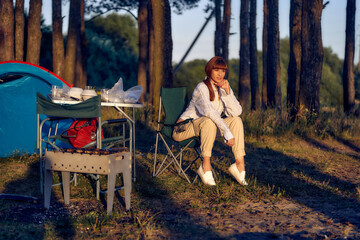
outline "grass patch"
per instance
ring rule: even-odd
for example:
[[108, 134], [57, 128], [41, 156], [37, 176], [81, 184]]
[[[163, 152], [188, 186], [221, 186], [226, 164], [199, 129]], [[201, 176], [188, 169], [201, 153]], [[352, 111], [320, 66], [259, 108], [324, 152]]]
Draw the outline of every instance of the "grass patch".
[[[217, 178], [217, 187], [205, 187], [199, 179], [193, 184], [189, 184], [170, 169], [157, 178], [152, 177], [155, 138], [153, 122], [138, 122], [136, 131], [137, 147], [137, 180], [133, 185], [131, 211], [124, 211], [123, 192], [119, 191], [114, 200], [114, 209], [111, 217], [106, 214], [106, 196], [102, 196], [101, 201], [96, 200], [94, 182], [86, 175], [78, 175], [78, 186], [71, 185], [70, 206], [64, 206], [61, 187], [53, 187], [53, 191], [50, 211], [45, 211], [42, 207], [43, 201], [39, 189], [38, 166], [38, 155], [21, 155], [0, 159], [0, 193], [14, 193], [34, 196], [38, 198], [38, 202], [25, 202], [0, 199], [0, 239], [147, 239], [242, 238], [286, 237], [290, 239], [305, 238], [320, 238], [324, 236], [322, 229], [335, 238], [347, 236], [355, 238], [359, 237], [360, 222], [356, 217], [360, 207], [360, 183], [358, 178], [360, 166], [360, 142], [357, 136], [359, 129], [359, 119], [331, 113], [321, 113], [318, 119], [311, 122], [306, 116], [293, 123], [289, 122], [284, 113], [279, 114], [271, 110], [265, 112], [254, 112], [243, 115], [246, 137], [246, 163], [248, 187], [240, 186], [230, 175], [227, 169], [234, 160], [230, 149], [220, 141], [215, 143], [212, 162]], [[185, 162], [190, 161], [196, 154], [191, 150], [184, 153]], [[190, 176], [192, 180], [196, 177], [196, 169], [200, 163], [200, 160], [192, 167]], [[137, 112], [138, 119], [146, 118], [145, 113]], [[106, 186], [106, 178], [101, 176], [101, 187]], [[122, 185], [122, 178], [118, 176], [117, 185]], [[59, 181], [59, 175], [54, 174], [54, 181]], [[113, 113], [105, 113], [106, 117], [111, 118]], [[151, 110], [147, 109], [147, 116], [151, 115]]]

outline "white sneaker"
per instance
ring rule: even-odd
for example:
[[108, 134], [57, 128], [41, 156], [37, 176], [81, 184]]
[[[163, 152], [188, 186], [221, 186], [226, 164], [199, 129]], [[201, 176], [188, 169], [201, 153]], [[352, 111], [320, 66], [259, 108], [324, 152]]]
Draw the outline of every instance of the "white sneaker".
[[239, 172], [239, 171], [235, 163], [231, 165], [228, 170], [229, 170], [229, 171], [238, 182], [242, 185], [247, 186], [248, 184], [245, 179], [246, 172], [245, 171]]
[[201, 164], [198, 170], [197, 171], [197, 172], [199, 175], [202, 181], [205, 185], [213, 186], [217, 186], [216, 185], [215, 181], [213, 177], [212, 171], [208, 171], [204, 173], [202, 166], [202, 164]]

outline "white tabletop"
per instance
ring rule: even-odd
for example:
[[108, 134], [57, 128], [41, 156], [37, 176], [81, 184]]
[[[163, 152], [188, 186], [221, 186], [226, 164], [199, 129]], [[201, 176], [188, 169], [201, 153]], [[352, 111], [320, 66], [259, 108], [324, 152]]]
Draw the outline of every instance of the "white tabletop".
[[[123, 103], [117, 102], [119, 103], [111, 102], [101, 102], [101, 106], [119, 107], [126, 107], [137, 108], [141, 108], [144, 106], [140, 103]], [[51, 100], [55, 103], [64, 104], [75, 104], [80, 103], [83, 101], [71, 100], [65, 100], [53, 99]]]

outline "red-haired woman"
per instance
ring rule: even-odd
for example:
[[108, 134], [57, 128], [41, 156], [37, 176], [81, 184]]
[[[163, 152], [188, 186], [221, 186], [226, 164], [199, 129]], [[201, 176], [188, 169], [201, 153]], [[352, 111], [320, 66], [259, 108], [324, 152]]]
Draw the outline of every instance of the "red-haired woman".
[[[192, 119], [192, 123], [190, 122], [184, 125], [180, 128], [176, 128], [173, 132], [173, 139], [177, 141], [182, 141], [195, 136], [199, 137], [201, 142], [200, 146], [203, 162], [197, 171], [204, 184], [212, 186], [216, 186], [211, 169], [210, 159], [214, 143], [217, 136], [222, 136], [229, 147], [231, 147], [235, 158], [235, 163], [229, 167], [229, 171], [241, 185], [247, 185], [245, 178], [245, 169], [244, 158], [245, 154], [244, 145], [244, 133], [242, 120], [239, 116], [242, 112], [242, 108], [235, 96], [229, 84], [228, 80], [224, 79], [227, 69], [227, 64], [221, 57], [215, 56], [205, 65], [206, 78], [203, 82], [199, 83], [194, 90], [191, 101], [186, 109], [181, 115], [177, 122], [178, 123], [188, 119]], [[226, 117], [224, 119], [220, 116], [224, 113]]]

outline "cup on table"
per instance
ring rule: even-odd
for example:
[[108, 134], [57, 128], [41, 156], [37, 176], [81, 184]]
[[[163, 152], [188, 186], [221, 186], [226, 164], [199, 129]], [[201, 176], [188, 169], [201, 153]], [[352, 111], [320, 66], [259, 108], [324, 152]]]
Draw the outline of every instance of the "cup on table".
[[85, 86], [85, 90], [94, 90], [94, 87], [92, 86]]
[[59, 86], [55, 85], [52, 85], [52, 98], [55, 99], [60, 99], [62, 96], [63, 89]]

